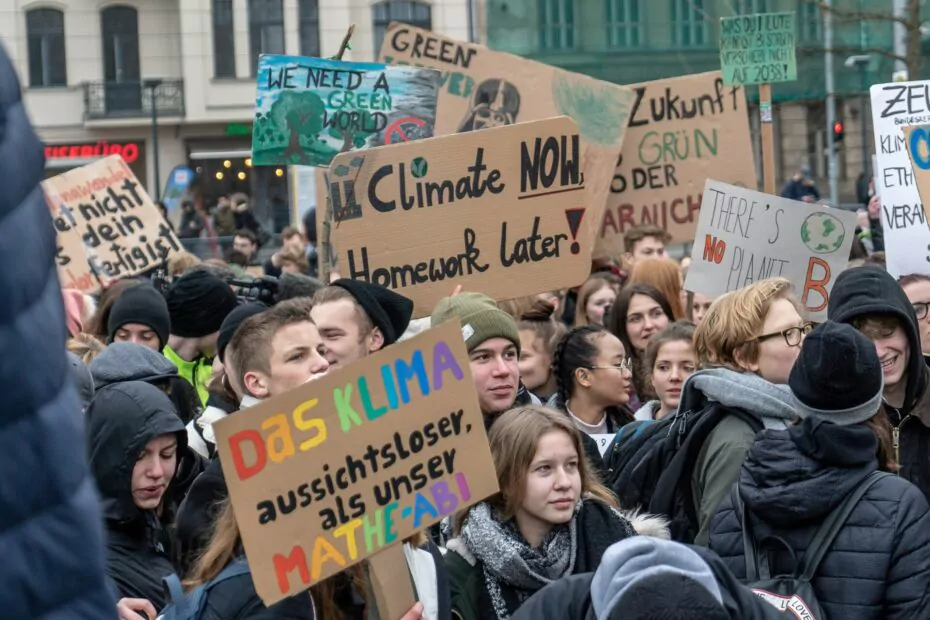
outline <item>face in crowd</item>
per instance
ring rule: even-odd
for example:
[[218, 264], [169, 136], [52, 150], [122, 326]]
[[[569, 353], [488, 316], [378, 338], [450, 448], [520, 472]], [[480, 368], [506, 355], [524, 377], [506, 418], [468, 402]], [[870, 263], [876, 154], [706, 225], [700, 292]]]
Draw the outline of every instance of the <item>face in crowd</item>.
[[363, 312], [352, 299], [346, 298], [315, 304], [311, 311], [311, 316], [319, 331], [325, 351], [325, 359], [332, 368], [340, 368], [364, 358], [371, 353], [380, 350], [384, 344], [383, 336], [378, 328], [371, 326]]
[[606, 285], [592, 293], [587, 299], [584, 310], [586, 315], [588, 324], [603, 326], [604, 322], [605, 313], [613, 304], [617, 296], [616, 292], [612, 286]]
[[281, 394], [326, 374], [331, 367], [323, 355], [324, 350], [322, 340], [316, 326], [308, 320], [286, 325], [277, 330], [273, 338], [268, 363], [268, 373], [257, 370], [246, 372], [243, 378], [246, 389], [256, 398], [266, 398]]
[[667, 254], [665, 245], [662, 239], [657, 237], [647, 236], [635, 243], [633, 250], [628, 255], [631, 264], [635, 264], [636, 261], [646, 258], [667, 258]]
[[646, 295], [636, 294], [631, 299], [627, 310], [626, 325], [627, 335], [632, 346], [638, 351], [644, 351], [651, 337], [669, 325], [669, 319], [658, 302]]
[[930, 313], [928, 309], [930, 305], [930, 277], [913, 276], [902, 282], [902, 288], [913, 307], [917, 318], [922, 350], [925, 355], [930, 355]]
[[580, 456], [576, 450], [574, 440], [565, 431], [553, 430], [541, 436], [526, 475], [526, 485], [522, 500], [514, 516], [520, 530], [531, 544], [540, 544], [554, 526], [569, 522], [573, 516], [575, 506], [581, 496], [582, 481], [579, 466]]
[[764, 321], [761, 333], [755, 340], [758, 348], [758, 356], [756, 362], [747, 364], [747, 369], [758, 374], [765, 379], [775, 384], [787, 384], [791, 369], [796, 361], [805, 336], [810, 332], [812, 325], [803, 320], [793, 302], [787, 299], [776, 299], [771, 305]]
[[512, 407], [517, 395], [520, 375], [519, 368], [519, 356], [516, 345], [506, 338], [492, 338], [480, 344], [469, 354], [470, 366], [478, 396], [479, 404], [483, 413], [490, 415], [500, 413]]
[[706, 315], [713, 301], [714, 300], [702, 294], [694, 293], [691, 303], [691, 315], [692, 321], [695, 325], [699, 325]]
[[233, 249], [242, 253], [250, 261], [257, 250], [257, 245], [252, 240], [245, 236], [235, 235], [233, 241]]
[[159, 337], [153, 328], [147, 325], [136, 323], [128, 323], [119, 327], [113, 335], [113, 342], [129, 342], [149, 348], [157, 352], [161, 352]]
[[660, 402], [660, 411], [663, 415], [672, 412], [677, 411], [684, 382], [697, 370], [697, 363], [692, 341], [679, 339], [662, 342], [657, 348], [655, 361], [651, 370], [652, 383]]
[[174, 433], [156, 437], [150, 440], [139, 455], [133, 468], [131, 483], [132, 495], [135, 505], [143, 510], [153, 510], [158, 507], [167, 488], [175, 474], [177, 466], [177, 437]]

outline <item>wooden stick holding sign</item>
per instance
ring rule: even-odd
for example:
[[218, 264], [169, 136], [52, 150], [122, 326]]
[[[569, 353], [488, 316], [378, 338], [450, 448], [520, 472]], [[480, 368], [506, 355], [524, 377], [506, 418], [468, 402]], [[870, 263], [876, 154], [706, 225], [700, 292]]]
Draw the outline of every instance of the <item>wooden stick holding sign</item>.
[[797, 80], [795, 48], [796, 32], [795, 12], [750, 15], [721, 18], [720, 53], [724, 84], [730, 86], [759, 85], [759, 99], [761, 128], [764, 189], [766, 193], [774, 194], [776, 185], [774, 158], [775, 158], [771, 83]]

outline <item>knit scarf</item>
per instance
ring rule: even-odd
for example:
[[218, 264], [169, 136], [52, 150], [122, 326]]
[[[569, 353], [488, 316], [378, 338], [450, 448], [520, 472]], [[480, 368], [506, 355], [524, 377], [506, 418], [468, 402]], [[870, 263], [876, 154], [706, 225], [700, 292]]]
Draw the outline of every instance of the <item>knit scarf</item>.
[[507, 620], [514, 611], [533, 594], [548, 584], [568, 575], [595, 570], [606, 548], [615, 542], [635, 534], [631, 524], [614, 509], [597, 500], [584, 500], [577, 503], [571, 522], [554, 527], [538, 548], [531, 547], [520, 533], [513, 518], [504, 522], [495, 517], [489, 504], [482, 502], [471, 509], [461, 529], [461, 540], [479, 562], [490, 604], [481, 616]]

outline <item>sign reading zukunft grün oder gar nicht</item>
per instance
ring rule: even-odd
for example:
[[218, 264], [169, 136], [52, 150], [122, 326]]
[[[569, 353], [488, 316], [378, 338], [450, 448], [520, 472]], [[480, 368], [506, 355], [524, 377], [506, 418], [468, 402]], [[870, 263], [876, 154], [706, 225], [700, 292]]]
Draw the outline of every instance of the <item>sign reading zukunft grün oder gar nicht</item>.
[[734, 86], [793, 81], [797, 79], [795, 48], [796, 44], [796, 20], [794, 12], [784, 12], [721, 18], [720, 54], [724, 83], [729, 86]]

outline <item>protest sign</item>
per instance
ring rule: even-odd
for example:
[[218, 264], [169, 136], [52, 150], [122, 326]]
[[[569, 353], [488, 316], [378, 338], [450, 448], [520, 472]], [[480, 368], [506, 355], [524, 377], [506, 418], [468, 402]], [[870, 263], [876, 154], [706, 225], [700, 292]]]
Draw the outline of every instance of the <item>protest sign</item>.
[[595, 231], [584, 225], [588, 209], [585, 202], [586, 173], [581, 171], [582, 147], [577, 125], [567, 116], [476, 132], [442, 137], [337, 157], [326, 176], [332, 213], [331, 243], [336, 257], [335, 270], [344, 277], [390, 287], [415, 301], [414, 317], [429, 316], [437, 302], [457, 285], [502, 300], [574, 286], [588, 275]]
[[728, 183], [753, 189], [758, 186], [744, 90], [740, 87], [725, 87], [719, 71], [711, 72], [632, 85], [635, 97], [620, 160], [611, 185], [611, 191], [595, 250], [596, 255], [618, 256], [624, 252], [623, 235], [628, 228], [643, 224], [656, 225], [668, 231], [674, 244], [693, 240], [705, 180], [712, 176]]
[[924, 207], [925, 217], [930, 204], [923, 196], [930, 196], [930, 158], [930, 125], [902, 127], [908, 153], [914, 174], [919, 195]]
[[880, 197], [887, 270], [895, 277], [912, 274], [930, 274], [930, 230], [927, 225], [927, 219], [908, 154], [907, 142], [902, 128], [930, 124], [930, 80], [881, 84], [870, 87], [877, 166], [873, 171], [876, 189]]
[[57, 234], [57, 264], [62, 287], [78, 289], [92, 293], [113, 280], [135, 275], [161, 265], [169, 254], [181, 250], [182, 246], [129, 167], [119, 155], [113, 155], [45, 180], [42, 185]]
[[689, 291], [715, 297], [770, 277], [785, 277], [793, 283], [812, 320], [821, 321], [826, 319], [829, 294], [836, 277], [847, 265], [857, 219], [855, 213], [787, 199], [726, 184], [708, 179], [705, 186], [702, 207], [685, 287]]
[[721, 18], [720, 56], [724, 82], [728, 86], [757, 84], [793, 81], [797, 79], [796, 55], [796, 20], [794, 12], [783, 12], [736, 16]]
[[381, 50], [381, 59], [389, 64], [433, 67], [442, 71], [436, 126], [437, 136], [550, 118], [562, 115], [569, 116], [577, 123], [584, 146], [581, 161], [585, 177], [587, 216], [585, 226], [595, 230], [600, 226], [634, 100], [633, 92], [627, 87], [594, 79], [510, 54], [445, 37], [430, 31], [395, 22], [389, 26]]
[[253, 129], [252, 156], [254, 165], [273, 165], [290, 164], [326, 167], [336, 154], [433, 136], [440, 75], [436, 70], [407, 67], [392, 67], [371, 63], [356, 63], [297, 56], [261, 55], [257, 78], [258, 90]]
[[340, 370], [215, 423], [218, 449], [256, 590], [266, 605], [293, 595], [497, 492], [497, 479], [471, 374], [460, 322], [452, 320]]

